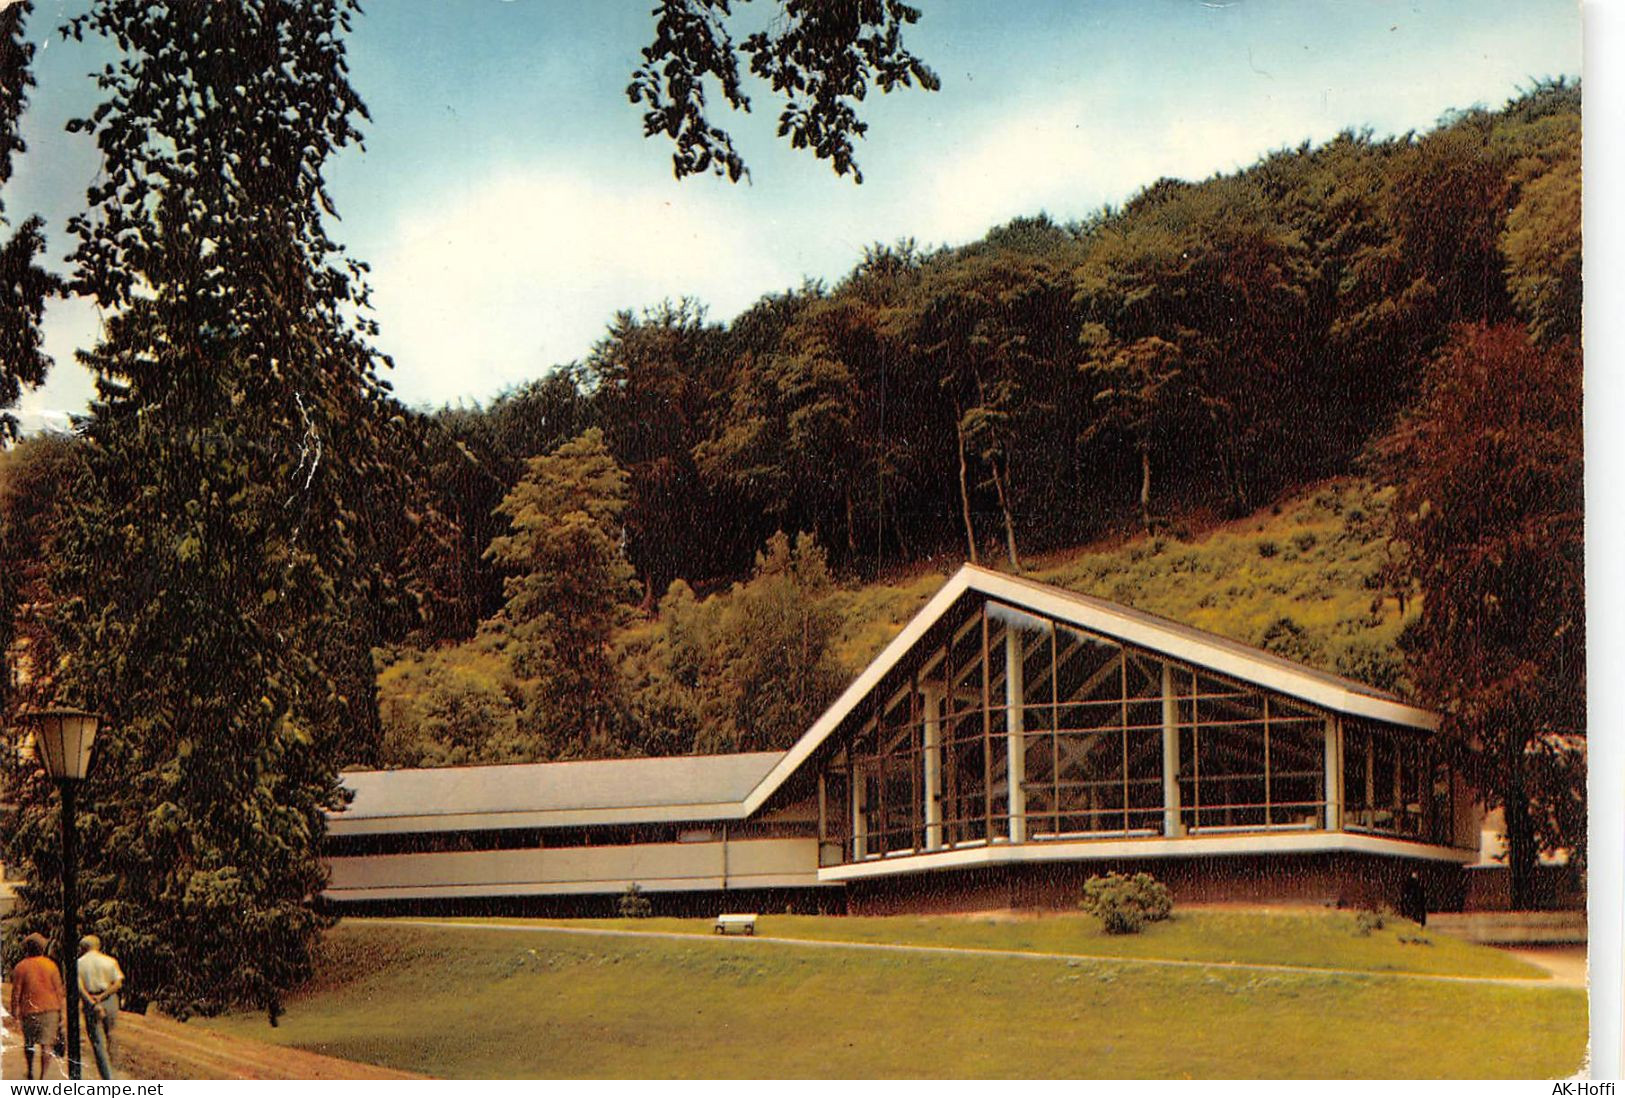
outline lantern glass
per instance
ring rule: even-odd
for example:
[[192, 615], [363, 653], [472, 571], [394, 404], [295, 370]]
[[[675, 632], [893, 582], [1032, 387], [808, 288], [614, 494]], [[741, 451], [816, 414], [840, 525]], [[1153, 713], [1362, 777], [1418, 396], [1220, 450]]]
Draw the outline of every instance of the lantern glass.
[[35, 712], [34, 717], [36, 750], [49, 776], [55, 780], [82, 780], [87, 774], [99, 721], [97, 715], [77, 710], [57, 709]]

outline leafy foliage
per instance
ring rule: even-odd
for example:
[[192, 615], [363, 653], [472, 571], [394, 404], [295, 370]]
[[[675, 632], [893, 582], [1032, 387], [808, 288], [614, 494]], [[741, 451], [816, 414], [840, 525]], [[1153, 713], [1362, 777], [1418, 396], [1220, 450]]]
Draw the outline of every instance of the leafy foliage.
[[776, 131], [796, 148], [808, 148], [837, 172], [863, 182], [854, 158], [854, 142], [868, 131], [854, 104], [864, 100], [872, 85], [884, 92], [916, 85], [931, 91], [941, 87], [935, 73], [903, 46], [902, 31], [920, 18], [918, 10], [900, 0], [855, 0], [834, 5], [811, 0], [781, 0], [771, 24], [736, 43], [729, 28], [731, 0], [662, 0], [654, 10], [655, 32], [626, 91], [630, 103], [645, 105], [644, 136], [665, 135], [674, 142], [673, 166], [676, 178], [708, 171], [736, 182], [749, 173], [728, 132], [710, 121], [706, 88], [713, 81], [730, 109], [750, 110], [738, 62], [748, 57], [750, 73], [767, 81], [773, 93], [784, 100]]
[[846, 677], [834, 659], [832, 644], [839, 622], [831, 601], [833, 587], [823, 552], [810, 535], [799, 535], [794, 544], [779, 532], [758, 557], [754, 578], [702, 603], [684, 583], [675, 583], [661, 603], [659, 627], [632, 633], [622, 648], [622, 665], [629, 677], [637, 726], [647, 738], [644, 750], [709, 753], [787, 748], [804, 730], [807, 718], [831, 702]]
[[[42, 219], [29, 216], [0, 247], [0, 446], [17, 437], [17, 420], [6, 410], [14, 406], [23, 387], [43, 384], [52, 362], [42, 349], [40, 327], [46, 300], [61, 290], [60, 279], [36, 265], [35, 260], [45, 249]], [[32, 0], [21, 0], [0, 10], [0, 189], [11, 179], [14, 155], [27, 149], [20, 135], [20, 121], [26, 107], [28, 90], [35, 82], [30, 68], [36, 47], [25, 39], [25, 24], [33, 8]]]
[[1391, 913], [1385, 907], [1376, 909], [1362, 909], [1357, 912], [1355, 918], [1355, 935], [1362, 937], [1369, 937], [1373, 932], [1383, 930]]
[[618, 913], [623, 918], [649, 918], [652, 914], [652, 903], [647, 897], [638, 883], [634, 882], [629, 884], [618, 900]]
[[51, 626], [51, 608], [55, 602], [49, 561], [53, 560], [82, 456], [78, 447], [65, 436], [43, 435], [23, 440], [8, 450], [0, 450], [0, 715], [26, 706], [47, 707], [52, 699], [53, 674], [57, 665], [56, 636]]
[[523, 478], [497, 508], [509, 520], [511, 533], [494, 539], [488, 553], [508, 575], [503, 616], [512, 629], [514, 669], [532, 684], [523, 723], [560, 757], [600, 755], [612, 750], [623, 710], [612, 662], [611, 639], [625, 622], [635, 595], [634, 575], [621, 550], [621, 517], [627, 506], [627, 476], [607, 450], [601, 430], [593, 428], [547, 455], [532, 459]]
[[[111, 313], [102, 342], [83, 359], [97, 373], [99, 400], [86, 430], [73, 507], [55, 541], [59, 696], [105, 715], [82, 817], [82, 915], [140, 979], [135, 991], [181, 1016], [248, 1003], [277, 1016], [282, 991], [308, 974], [321, 917], [311, 904], [325, 882], [318, 851], [326, 810], [339, 806], [338, 758], [370, 750], [354, 738], [373, 712], [372, 629], [392, 598], [378, 533], [358, 516], [370, 498], [402, 499], [389, 445], [395, 426], [370, 346], [362, 270], [327, 237], [323, 165], [330, 154], [358, 140], [363, 107], [345, 77], [343, 39], [354, 5], [260, 0], [156, 6], [132, 0], [96, 0], [65, 32], [115, 42], [119, 58], [97, 78], [105, 100], [70, 127], [93, 136], [104, 162], [85, 214], [73, 220], [75, 289]], [[36, 923], [56, 918], [55, 803], [42, 776], [26, 762], [10, 776], [21, 810], [4, 852], [31, 880], [18, 915]]]
[[1421, 697], [1442, 713], [1442, 729], [1473, 766], [1479, 789], [1505, 809], [1514, 903], [1521, 907], [1531, 903], [1531, 877], [1538, 851], [1565, 847], [1583, 857], [1584, 783], [1577, 774], [1585, 730], [1584, 518], [1580, 356], [1574, 343], [1538, 348], [1520, 325], [1463, 326], [1429, 366], [1423, 399], [1382, 447], [1383, 468], [1399, 489], [1393, 516], [1402, 551], [1389, 574], [1392, 584], [1422, 594], [1422, 616], [1405, 638], [1408, 661]]

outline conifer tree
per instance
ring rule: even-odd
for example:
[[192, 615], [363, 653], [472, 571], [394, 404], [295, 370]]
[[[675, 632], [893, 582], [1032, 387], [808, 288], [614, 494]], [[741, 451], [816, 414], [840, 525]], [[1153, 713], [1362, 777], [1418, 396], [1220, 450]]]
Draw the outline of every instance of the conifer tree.
[[629, 617], [637, 591], [633, 571], [622, 550], [622, 517], [628, 504], [628, 477], [610, 454], [601, 431], [595, 427], [548, 454], [532, 458], [525, 474], [497, 509], [509, 519], [510, 533], [494, 539], [487, 554], [506, 572], [504, 614], [513, 631], [515, 671], [534, 681], [527, 722], [542, 740], [544, 753], [556, 757], [600, 755], [614, 750], [623, 708], [611, 646], [614, 633]]

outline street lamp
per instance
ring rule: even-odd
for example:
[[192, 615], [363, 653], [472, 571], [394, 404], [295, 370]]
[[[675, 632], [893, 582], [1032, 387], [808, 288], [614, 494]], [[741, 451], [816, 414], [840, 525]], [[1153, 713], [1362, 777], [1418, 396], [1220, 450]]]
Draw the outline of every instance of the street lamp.
[[77, 926], [75, 797], [78, 783], [86, 777], [99, 721], [98, 715], [74, 709], [58, 708], [34, 711], [24, 716], [34, 726], [36, 752], [50, 777], [57, 783], [60, 792], [63, 858], [62, 881], [64, 982], [66, 986], [68, 1076], [75, 1080], [81, 1079], [79, 1005], [76, 954], [79, 934]]

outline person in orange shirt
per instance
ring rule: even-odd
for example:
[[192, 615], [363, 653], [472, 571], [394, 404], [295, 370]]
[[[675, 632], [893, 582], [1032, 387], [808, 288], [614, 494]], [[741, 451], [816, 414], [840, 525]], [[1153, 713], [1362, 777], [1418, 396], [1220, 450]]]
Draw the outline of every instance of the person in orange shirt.
[[[38, 933], [26, 936], [23, 945], [24, 958], [14, 967], [11, 975], [10, 1014], [20, 1022], [23, 1035], [27, 1078], [43, 1079], [50, 1060], [52, 1043], [62, 1031], [65, 1020], [65, 987], [59, 967], [46, 955], [47, 943]], [[39, 1049], [40, 1063], [38, 1076], [33, 1074], [34, 1052], [36, 1044]]]

